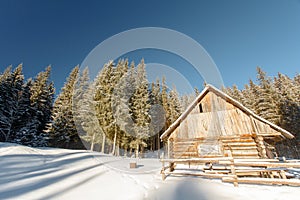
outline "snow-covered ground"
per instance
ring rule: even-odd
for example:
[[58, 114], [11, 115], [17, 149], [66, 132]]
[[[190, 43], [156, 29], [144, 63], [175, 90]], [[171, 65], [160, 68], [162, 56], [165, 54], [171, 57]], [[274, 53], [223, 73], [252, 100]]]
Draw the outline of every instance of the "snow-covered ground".
[[241, 184], [237, 188], [230, 184], [223, 183], [219, 180], [213, 180], [189, 177], [169, 177], [163, 182], [159, 173], [161, 165], [157, 159], [142, 159], [138, 160], [138, 168], [134, 169], [129, 169], [130, 158], [118, 158], [98, 153], [80, 150], [71, 150], [44, 148], [42, 149], [32, 148], [6, 143], [0, 143], [0, 199], [107, 199], [192, 199], [213, 200], [218, 199], [231, 200], [239, 199], [243, 200], [252, 199], [262, 199], [266, 200], [271, 199], [286, 199], [290, 200], [295, 199], [299, 199], [300, 193], [300, 187], [279, 186], [245, 185]]

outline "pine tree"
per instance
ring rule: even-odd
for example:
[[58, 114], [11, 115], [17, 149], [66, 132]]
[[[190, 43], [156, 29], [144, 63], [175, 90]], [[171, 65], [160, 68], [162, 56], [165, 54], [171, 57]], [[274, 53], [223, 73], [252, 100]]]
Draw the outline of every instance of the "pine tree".
[[120, 133], [120, 137], [119, 142], [121, 146], [125, 151], [125, 155], [126, 155], [134, 134], [134, 122], [132, 117], [133, 95], [135, 91], [136, 87], [136, 78], [137, 76], [134, 63], [132, 62], [128, 70], [128, 64], [126, 60], [125, 66], [127, 71], [122, 77], [119, 81], [114, 90], [112, 106], [113, 106], [114, 117], [119, 128]]
[[257, 70], [257, 79], [259, 84], [257, 85], [251, 80], [249, 81], [249, 85], [245, 85], [245, 89], [242, 91], [242, 95], [239, 94], [239, 90], [236, 88], [227, 88], [226, 91], [228, 93], [232, 96], [240, 96], [244, 105], [262, 117], [278, 125], [287, 130], [296, 136], [296, 140], [285, 140], [281, 142], [276, 145], [280, 155], [295, 157], [299, 157], [300, 153], [297, 140], [299, 141], [300, 135], [299, 137], [300, 126], [298, 122], [300, 117], [300, 113], [299, 90], [300, 92], [299, 79], [300, 81], [299, 74], [292, 79], [285, 75], [278, 73], [278, 76], [273, 79], [267, 78], [266, 73], [262, 69], [258, 67]]
[[[26, 145], [31, 146], [47, 146], [47, 136], [43, 131], [45, 125], [42, 120], [47, 119], [47, 112], [51, 112], [51, 108], [52, 104], [51, 99], [48, 103], [44, 98], [44, 93], [37, 89], [40, 88], [32, 88], [34, 85], [30, 79], [25, 85], [24, 82], [24, 76], [22, 72], [22, 65], [20, 65], [13, 71], [15, 72], [11, 73], [11, 67], [7, 68], [7, 69], [1, 77], [1, 98], [0, 102], [1, 106], [1, 112], [3, 115], [1, 124], [2, 126], [2, 132], [6, 131], [6, 138], [1, 138], [5, 141], [15, 142]], [[34, 94], [38, 93], [39, 97], [35, 101], [31, 101], [32, 95], [32, 91], [36, 92]], [[48, 109], [41, 105], [45, 105], [47, 102], [49, 105]], [[49, 86], [46, 90], [46, 92], [49, 92]]]
[[157, 78], [156, 83], [151, 83], [151, 88], [149, 96], [150, 103], [151, 107], [150, 114], [151, 122], [149, 128], [151, 137], [150, 144], [150, 149], [153, 150], [158, 150], [158, 158], [159, 156], [159, 150], [161, 146], [161, 144], [160, 137], [164, 130], [165, 122], [165, 113], [162, 104], [162, 98], [161, 93], [160, 80], [158, 79]]
[[166, 79], [163, 75], [162, 82], [161, 96], [162, 100], [162, 105], [165, 112], [165, 117], [166, 121], [165, 124], [165, 129], [164, 127], [165, 131], [171, 124], [170, 113], [169, 100], [168, 93], [168, 89], [166, 85]]
[[14, 102], [14, 100], [11, 95], [12, 94], [11, 90], [12, 74], [11, 69], [12, 71], [12, 66], [10, 66], [6, 68], [5, 72], [1, 75], [0, 80], [0, 130], [0, 141], [3, 142], [8, 141], [9, 136], [11, 132], [12, 116], [13, 114], [9, 108], [13, 106]]
[[64, 148], [80, 148], [78, 149], [84, 148], [78, 135], [78, 133], [74, 122], [72, 110], [73, 102], [73, 97], [75, 84], [78, 76], [79, 68], [77, 65], [71, 72], [65, 84], [57, 98], [54, 103], [52, 118], [52, 123], [50, 128], [51, 144], [52, 146]]
[[[249, 91], [250, 97], [248, 105], [252, 107], [250, 108], [254, 113], [258, 114], [257, 103], [258, 98], [260, 94], [260, 91], [259, 86], [257, 86], [250, 78], [249, 83]], [[250, 98], [253, 97], [253, 99]]]
[[38, 119], [37, 110], [35, 110], [35, 108], [31, 106], [30, 98], [31, 94], [30, 89], [32, 82], [33, 81], [29, 80], [24, 87], [21, 98], [19, 103], [20, 107], [16, 120], [14, 124], [15, 130], [15, 137], [13, 141], [13, 142], [24, 145], [28, 146], [35, 147], [47, 146], [48, 142], [48, 135], [45, 133], [37, 133], [37, 131], [41, 124], [40, 120]]
[[138, 65], [137, 68], [137, 77], [136, 81], [137, 81], [136, 89], [133, 95], [132, 100], [132, 117], [134, 120], [135, 124], [134, 133], [135, 138], [131, 143], [131, 147], [135, 147], [136, 153], [136, 157], [138, 157], [139, 153], [139, 147], [141, 146], [143, 151], [143, 148], [147, 146], [145, 141], [149, 138], [149, 127], [148, 127], [150, 119], [149, 112], [150, 106], [149, 102], [148, 85], [148, 80], [147, 82], [144, 60], [142, 60]]
[[115, 97], [116, 91], [117, 90], [119, 90], [118, 92], [117, 93], [123, 92], [125, 91], [121, 91], [120, 92], [119, 87], [123, 87], [118, 83], [122, 82], [123, 78], [122, 77], [127, 74], [126, 73], [128, 69], [128, 61], [123, 60], [119, 60], [118, 64], [117, 64], [116, 68], [114, 68], [112, 79], [112, 86], [113, 88], [111, 105], [113, 110], [114, 115], [114, 119], [113, 123], [114, 127], [114, 132], [112, 154], [115, 155], [119, 155], [119, 151], [121, 135], [121, 129], [119, 128], [120, 124], [121, 126], [126, 125], [126, 121], [124, 125], [123, 123], [125, 122], [118, 122], [119, 119], [123, 120], [124, 116], [124, 109], [126, 109], [126, 107], [124, 107], [124, 101], [126, 101], [124, 98], [124, 94], [123, 94], [121, 98], [120, 98], [119, 94]]
[[11, 76], [12, 72], [12, 66], [11, 65], [7, 67], [3, 73], [2, 75], [1, 73], [0, 80], [0, 84], [4, 83], [3, 84], [8, 80], [9, 76]]
[[233, 95], [232, 97], [239, 102], [243, 104], [244, 104], [244, 100], [245, 102], [243, 94], [238, 88], [237, 85], [234, 84], [232, 90], [232, 95]]
[[274, 88], [269, 78], [266, 77], [266, 73], [259, 67], [257, 67], [257, 77], [259, 84], [259, 94], [257, 98], [256, 109], [258, 114], [262, 117], [276, 124], [280, 123], [279, 122], [279, 117], [276, 102], [278, 100], [278, 96], [277, 96]]
[[54, 95], [55, 91], [53, 82], [50, 81], [51, 66], [49, 66], [42, 72], [38, 73], [38, 74], [33, 81], [29, 81], [30, 92], [31, 112], [32, 110], [31, 117], [32, 121], [30, 127], [31, 127], [30, 132], [35, 135], [36, 138], [39, 138], [40, 142], [39, 144], [35, 143], [39, 146], [47, 146], [49, 139], [49, 135], [47, 129], [51, 120], [51, 116], [53, 105]]
[[179, 100], [179, 96], [177, 92], [175, 86], [169, 93], [169, 100], [170, 116], [170, 121], [171, 123], [175, 122], [176, 119], [180, 116], [182, 111], [182, 107]]
[[294, 92], [300, 90], [298, 89], [297, 88], [296, 83], [291, 79], [285, 75], [278, 73], [278, 77], [274, 79], [274, 86], [275, 84], [277, 94], [279, 94], [279, 103], [278, 101], [280, 118], [279, 125], [289, 131], [295, 135], [300, 132], [300, 126], [298, 122], [299, 121], [300, 113], [300, 103], [296, 101], [298, 96], [299, 97], [299, 93], [298, 95]]
[[94, 97], [96, 113], [100, 126], [103, 130], [105, 134], [103, 134], [101, 152], [104, 153], [105, 149], [105, 145], [107, 140], [106, 138], [107, 136], [110, 140], [111, 139], [112, 125], [114, 121], [112, 106], [112, 100], [111, 96], [113, 92], [112, 79], [113, 81], [113, 68], [114, 64], [111, 60], [110, 62], [104, 65], [104, 66], [97, 76], [95, 80], [95, 97]]
[[[30, 92], [31, 80], [29, 80], [25, 86], [22, 92], [22, 95], [19, 102], [20, 108], [18, 109], [18, 113], [14, 122], [13, 125], [15, 133], [15, 137], [13, 140], [13, 142], [25, 145], [30, 145], [32, 140], [35, 136], [35, 133], [32, 134], [31, 130], [29, 129], [28, 125], [32, 117], [33, 111], [31, 106], [30, 97], [31, 96]], [[27, 133], [30, 132], [29, 134]]]
[[186, 94], [181, 97], [182, 112], [187, 109], [190, 104], [189, 99], [189, 95], [186, 95]]
[[93, 85], [89, 83], [89, 72], [87, 66], [83, 71], [76, 83], [75, 88], [73, 100], [73, 111], [74, 121], [78, 131], [78, 133], [81, 139], [90, 144], [90, 150], [94, 151], [95, 144], [100, 144], [103, 132], [99, 125], [98, 120], [96, 116], [94, 99], [93, 94]]
[[0, 109], [0, 125], [1, 137], [1, 141], [13, 141], [15, 137], [15, 125], [18, 114], [20, 107], [20, 100], [21, 98], [24, 80], [24, 76], [22, 72], [22, 63], [11, 73], [11, 67], [7, 68], [2, 76], [1, 75], [0, 96], [1, 96], [0, 101], [1, 108]]
[[243, 96], [243, 105], [249, 109], [254, 111], [255, 112], [254, 108], [255, 102], [255, 98], [256, 98], [252, 92], [249, 85], [247, 84], [245, 84], [244, 89], [241, 91]]

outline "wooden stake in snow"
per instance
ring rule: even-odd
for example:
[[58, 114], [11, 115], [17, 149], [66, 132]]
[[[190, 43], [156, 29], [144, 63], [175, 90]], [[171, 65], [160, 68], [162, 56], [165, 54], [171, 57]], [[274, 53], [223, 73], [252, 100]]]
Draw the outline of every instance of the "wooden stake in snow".
[[132, 158], [130, 161], [130, 168], [132, 169], [133, 168], [137, 168], [137, 160]]

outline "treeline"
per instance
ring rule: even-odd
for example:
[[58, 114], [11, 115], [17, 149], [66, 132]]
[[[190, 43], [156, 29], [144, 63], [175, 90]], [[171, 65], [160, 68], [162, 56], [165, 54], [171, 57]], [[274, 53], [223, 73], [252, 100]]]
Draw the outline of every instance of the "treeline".
[[85, 145], [94, 150], [117, 155], [121, 153], [145, 151], [145, 149], [156, 150], [162, 147], [159, 137], [179, 116], [183, 110], [194, 97], [193, 95], [180, 98], [175, 88], [169, 89], [164, 78], [153, 83], [148, 83], [143, 59], [136, 67], [133, 61], [130, 65], [128, 60], [120, 60], [117, 64], [110, 62], [105, 65], [94, 80], [89, 80], [89, 72], [87, 67], [80, 73], [78, 65], [72, 70], [63, 87], [54, 102], [54, 89], [53, 84], [50, 80], [50, 67], [38, 74], [35, 78], [25, 81], [21, 64], [13, 71], [10, 65], [0, 77], [0, 85], [1, 95], [0, 104], [1, 108], [0, 113], [0, 142], [12, 142], [30, 146], [45, 146], [80, 149]]
[[51, 68], [49, 67], [43, 72], [39, 73], [36, 77], [25, 82], [22, 70], [22, 65], [20, 65], [13, 71], [10, 65], [0, 76], [0, 142], [12, 142], [36, 147], [39, 146], [46, 146], [49, 141], [49, 136], [45, 131], [51, 121], [51, 112], [53, 104], [54, 94], [54, 88], [53, 83], [49, 80]]
[[[35, 147], [44, 146], [79, 149], [87, 147], [92, 150], [119, 155], [130, 155], [148, 150], [154, 151], [163, 147], [159, 138], [164, 131], [172, 124], [199, 93], [199, 89], [195, 89], [195, 94], [179, 96], [175, 88], [171, 89], [167, 87], [165, 78], [154, 83], [148, 83], [144, 60], [136, 65], [133, 62], [129, 64], [128, 60], [120, 60], [116, 63], [110, 62], [105, 64], [94, 80], [89, 79], [89, 71], [86, 67], [81, 73], [78, 66], [74, 67], [56, 99], [54, 100], [55, 89], [50, 79], [51, 68], [47, 67], [44, 71], [39, 73], [35, 78], [25, 81], [21, 64], [14, 71], [10, 65], [0, 76], [0, 142], [12, 142]], [[279, 151], [287, 152], [284, 148], [288, 146], [299, 152], [297, 148], [300, 140], [300, 78], [299, 74], [292, 78], [279, 73], [276, 77], [270, 78], [258, 67], [256, 84], [251, 79], [242, 91], [235, 86], [223, 89], [224, 91], [260, 116], [293, 133], [297, 139], [278, 145]]]
[[[300, 157], [300, 151], [299, 147], [300, 141], [300, 74], [298, 74], [292, 78], [280, 73], [278, 73], [276, 77], [270, 78], [266, 74], [260, 67], [257, 67], [257, 77], [256, 84], [253, 80], [249, 80], [249, 83], [244, 86], [244, 89], [240, 89], [235, 85], [224, 89], [225, 92], [260, 116], [266, 119], [288, 131], [295, 136], [295, 140], [286, 140], [276, 146], [279, 152], [291, 152], [293, 157]], [[288, 150], [284, 148], [291, 148]]]
[[[95, 150], [116, 155], [132, 155], [133, 151], [137, 154], [146, 150], [157, 150], [161, 148], [162, 144], [159, 137], [179, 116], [188, 102], [184, 104], [182, 102], [194, 99], [187, 96], [180, 98], [175, 88], [169, 89], [164, 78], [153, 83], [148, 82], [145, 68], [144, 59], [136, 66], [133, 62], [129, 64], [128, 60], [121, 60], [117, 63], [110, 62], [106, 64], [93, 81], [89, 81], [88, 68], [83, 70], [74, 86], [73, 106], [75, 125], [84, 142], [89, 146], [91, 150]], [[64, 127], [62, 129], [61, 134], [68, 134]]]

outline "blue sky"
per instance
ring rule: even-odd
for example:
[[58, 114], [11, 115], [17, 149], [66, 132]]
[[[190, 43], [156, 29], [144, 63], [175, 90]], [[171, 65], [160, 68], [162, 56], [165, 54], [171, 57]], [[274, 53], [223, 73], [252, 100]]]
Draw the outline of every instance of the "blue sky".
[[[300, 65], [300, 0], [263, 0], [191, 1], [102, 1], [42, 0], [0, 0], [0, 69], [1, 73], [9, 65], [17, 66], [19, 63], [23, 63], [26, 78], [32, 77], [49, 65], [52, 65], [52, 79], [55, 83], [56, 90], [59, 91], [70, 71], [75, 65], [80, 64], [91, 50], [104, 40], [120, 32], [139, 27], [162, 27], [175, 30], [185, 34], [194, 39], [205, 48], [216, 64], [222, 76], [225, 86], [236, 84], [241, 88], [247, 83], [250, 78], [256, 80], [256, 66], [261, 66], [269, 76], [273, 76], [280, 72], [292, 77], [299, 73]], [[146, 62], [166, 64], [175, 68], [180, 65], [180, 72], [195, 86], [201, 87], [197, 77], [193, 77], [193, 72], [184, 73], [189, 67], [187, 63], [167, 53], [148, 51], [127, 54], [136, 62], [143, 57]]]

